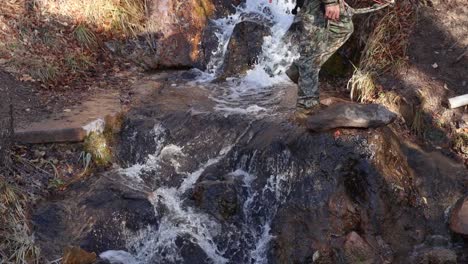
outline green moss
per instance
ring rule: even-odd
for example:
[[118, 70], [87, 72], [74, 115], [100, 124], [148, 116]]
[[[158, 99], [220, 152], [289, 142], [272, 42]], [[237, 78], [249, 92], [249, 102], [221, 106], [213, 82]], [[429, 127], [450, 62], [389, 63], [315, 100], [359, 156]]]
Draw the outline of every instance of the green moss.
[[210, 0], [198, 0], [198, 4], [195, 5], [195, 10], [194, 10], [198, 16], [205, 17], [210, 17], [214, 12], [214, 7]]
[[468, 134], [466, 133], [458, 133], [454, 135], [453, 140], [453, 147], [455, 150], [460, 152], [464, 154], [468, 154]]
[[116, 142], [115, 135], [119, 133], [125, 118], [125, 113], [120, 113], [112, 116], [107, 116], [105, 119], [105, 125], [103, 133], [99, 133], [93, 132], [88, 135], [84, 142], [83, 152], [91, 154], [92, 159], [92, 163], [93, 163], [99, 166], [106, 166], [110, 165], [113, 161], [113, 154], [112, 147]]
[[84, 152], [92, 154], [92, 159], [96, 165], [101, 166], [106, 166], [112, 163], [112, 152], [107, 138], [105, 134], [92, 132], [85, 140], [84, 145]]

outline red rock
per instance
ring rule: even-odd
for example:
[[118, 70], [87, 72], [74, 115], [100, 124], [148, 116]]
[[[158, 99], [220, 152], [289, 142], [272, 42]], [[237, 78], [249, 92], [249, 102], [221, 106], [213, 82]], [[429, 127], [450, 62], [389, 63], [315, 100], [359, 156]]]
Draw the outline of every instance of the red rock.
[[450, 218], [449, 226], [452, 231], [456, 233], [468, 236], [468, 196], [466, 196], [460, 199], [459, 199], [452, 210]]
[[334, 233], [342, 233], [344, 234], [356, 229], [359, 228], [360, 222], [360, 215], [355, 205], [347, 195], [343, 192], [337, 192], [332, 196], [328, 202], [328, 206], [331, 216], [330, 221], [330, 225]]
[[97, 257], [96, 253], [90, 253], [84, 250], [79, 247], [67, 247], [65, 250], [63, 258], [62, 263], [67, 264], [91, 264], [95, 262]]
[[345, 257], [347, 263], [358, 263], [367, 264], [376, 263], [376, 254], [372, 247], [360, 236], [355, 232], [353, 231], [346, 236], [346, 240], [344, 244]]
[[192, 67], [200, 64], [204, 60], [203, 43], [203, 33], [207, 25], [208, 19], [225, 15], [233, 10], [234, 5], [238, 5], [241, 1], [213, 0], [186, 0], [182, 1], [172, 0], [161, 1], [157, 0], [150, 0], [148, 3], [148, 22], [147, 27], [149, 31], [157, 36], [156, 54], [153, 56], [146, 54], [133, 56], [148, 69], [169, 68]]

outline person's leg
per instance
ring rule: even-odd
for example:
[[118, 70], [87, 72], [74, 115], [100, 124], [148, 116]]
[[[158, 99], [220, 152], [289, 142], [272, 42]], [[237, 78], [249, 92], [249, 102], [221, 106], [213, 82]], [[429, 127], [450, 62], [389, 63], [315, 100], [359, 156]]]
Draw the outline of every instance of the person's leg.
[[327, 44], [325, 49], [320, 51], [321, 52], [320, 57], [318, 60], [320, 64], [320, 67], [347, 41], [353, 32], [354, 28], [351, 15], [347, 11], [343, 5], [341, 7], [342, 9], [339, 21], [327, 21], [327, 34], [328, 36], [326, 40]]
[[353, 26], [351, 17], [343, 7], [339, 21], [325, 21], [321, 10], [314, 12], [310, 15], [304, 14], [302, 20], [303, 25], [300, 46], [300, 57], [295, 63], [299, 72], [298, 93], [297, 108], [309, 109], [319, 104], [319, 73], [322, 66], [349, 38], [353, 31]]
[[299, 46], [300, 58], [295, 63], [299, 73], [297, 106], [298, 108], [309, 109], [319, 104], [319, 81], [318, 76], [320, 69], [319, 61], [317, 61], [318, 56], [325, 47], [325, 38], [327, 37], [325, 25], [325, 21], [319, 10], [311, 14], [305, 14], [302, 18], [302, 28]]

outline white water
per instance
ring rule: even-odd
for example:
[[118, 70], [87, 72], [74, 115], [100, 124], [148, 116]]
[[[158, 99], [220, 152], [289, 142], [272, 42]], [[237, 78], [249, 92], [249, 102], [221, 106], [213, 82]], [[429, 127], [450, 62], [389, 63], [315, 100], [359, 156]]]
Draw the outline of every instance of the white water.
[[[207, 75], [204, 77], [214, 77], [222, 65], [224, 56], [227, 50], [227, 47], [235, 25], [243, 21], [244, 14], [256, 14], [273, 23], [271, 28], [272, 36], [265, 37], [263, 48], [263, 53], [260, 57], [259, 63], [253, 70], [249, 71], [246, 77], [244, 78], [247, 83], [253, 83], [262, 86], [268, 86], [276, 83], [276, 76], [272, 76], [265, 71], [284, 60], [292, 62], [296, 57], [289, 43], [285, 43], [281, 40], [294, 20], [294, 16], [288, 13], [295, 5], [292, 0], [275, 0], [271, 3], [267, 0], [247, 0], [245, 5], [239, 7], [236, 13], [227, 17], [213, 21], [219, 30], [217, 34], [218, 42], [218, 48], [213, 54], [212, 59], [208, 65]], [[284, 71], [284, 68], [280, 68], [276, 72]]]
[[295, 46], [290, 43], [285, 43], [283, 38], [295, 18], [289, 12], [295, 5], [292, 0], [275, 0], [271, 3], [267, 0], [247, 0], [245, 4], [237, 9], [236, 13], [227, 17], [212, 21], [218, 29], [216, 35], [218, 39], [218, 47], [212, 56], [206, 72], [202, 73], [196, 84], [204, 83], [205, 85], [215, 79], [222, 66], [227, 47], [235, 25], [243, 20], [246, 14], [256, 14], [268, 21], [272, 22], [271, 32], [273, 34], [264, 38], [264, 42], [262, 48], [262, 53], [259, 57], [258, 64], [252, 69], [248, 71], [246, 75], [240, 78], [231, 78], [221, 85], [211, 85], [214, 92], [212, 98], [217, 104], [216, 110], [234, 114], [259, 114], [267, 112], [271, 107], [277, 103], [279, 94], [277, 86], [292, 83], [284, 73], [288, 67], [298, 56]]

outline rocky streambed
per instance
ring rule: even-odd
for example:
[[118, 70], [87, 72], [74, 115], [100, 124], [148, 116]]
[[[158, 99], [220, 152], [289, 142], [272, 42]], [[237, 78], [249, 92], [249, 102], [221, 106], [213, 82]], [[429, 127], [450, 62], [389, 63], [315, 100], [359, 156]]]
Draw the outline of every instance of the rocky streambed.
[[32, 214], [35, 235], [44, 255], [50, 260], [61, 257], [66, 246], [73, 245], [101, 255], [100, 263], [460, 263], [467, 260], [466, 237], [451, 231], [448, 225], [454, 204], [466, 194], [467, 169], [437, 152], [426, 152], [413, 145], [400, 141], [398, 132], [389, 127], [370, 129], [346, 129], [312, 133], [290, 121], [295, 90], [292, 86], [284, 85], [264, 92], [262, 97], [256, 97], [258, 112], [238, 111], [250, 107], [239, 101], [236, 110], [221, 108], [217, 95], [221, 87], [198, 85], [186, 79], [188, 73], [177, 73], [162, 79], [149, 77], [140, 84], [148, 92], [139, 105], [128, 113], [113, 148], [118, 162], [114, 168], [72, 185], [68, 190], [39, 204]]

